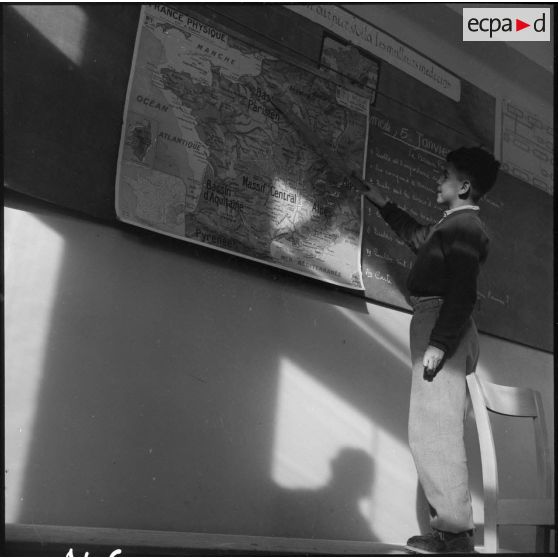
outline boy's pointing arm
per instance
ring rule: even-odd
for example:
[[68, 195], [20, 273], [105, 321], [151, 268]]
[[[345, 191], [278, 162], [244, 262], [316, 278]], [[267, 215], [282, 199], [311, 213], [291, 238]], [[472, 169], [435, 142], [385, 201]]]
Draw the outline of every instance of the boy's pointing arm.
[[[365, 192], [364, 196], [376, 206], [381, 209], [389, 202], [383, 195], [377, 187], [369, 182], [366, 182], [367, 191]], [[358, 178], [354, 175], [353, 173], [353, 177]]]
[[376, 186], [367, 182], [368, 191], [363, 195], [369, 200], [378, 208], [380, 213], [383, 218], [399, 237], [416, 253], [427, 237], [433, 225], [424, 225], [418, 222], [406, 212], [393, 203], [387, 200]]

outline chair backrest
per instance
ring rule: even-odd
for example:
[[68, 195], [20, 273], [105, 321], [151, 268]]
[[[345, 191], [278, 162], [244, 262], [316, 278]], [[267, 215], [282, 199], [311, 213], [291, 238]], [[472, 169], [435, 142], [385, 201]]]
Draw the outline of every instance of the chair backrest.
[[[545, 418], [540, 394], [536, 390], [494, 384], [481, 379], [475, 372], [467, 376], [467, 382], [477, 425], [482, 464], [484, 497], [484, 552], [498, 552], [498, 524], [550, 524], [554, 523], [552, 492], [552, 467]], [[529, 417], [533, 420], [535, 435], [535, 443], [538, 474], [538, 499], [521, 500], [499, 499], [497, 457], [489, 414], [489, 411], [503, 415], [522, 417]]]

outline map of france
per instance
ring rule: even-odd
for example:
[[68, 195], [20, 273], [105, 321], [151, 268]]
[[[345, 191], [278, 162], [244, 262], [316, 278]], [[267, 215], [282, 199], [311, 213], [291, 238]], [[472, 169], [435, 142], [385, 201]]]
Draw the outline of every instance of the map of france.
[[149, 5], [142, 8], [126, 105], [118, 163], [115, 206], [119, 219], [138, 226], [353, 289], [363, 289], [360, 256], [362, 233], [362, 196], [343, 173], [330, 166], [324, 156], [312, 149], [272, 100], [276, 98], [346, 161], [347, 167], [359, 174], [363, 170], [369, 112], [366, 99], [319, 74], [278, 58], [174, 9]]

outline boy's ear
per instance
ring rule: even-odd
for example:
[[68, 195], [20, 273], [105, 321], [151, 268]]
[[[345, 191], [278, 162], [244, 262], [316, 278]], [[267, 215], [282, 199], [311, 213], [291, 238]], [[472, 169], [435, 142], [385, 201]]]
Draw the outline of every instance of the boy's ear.
[[460, 199], [466, 199], [470, 196], [472, 192], [471, 187], [471, 182], [468, 180], [464, 180], [460, 186], [458, 194]]

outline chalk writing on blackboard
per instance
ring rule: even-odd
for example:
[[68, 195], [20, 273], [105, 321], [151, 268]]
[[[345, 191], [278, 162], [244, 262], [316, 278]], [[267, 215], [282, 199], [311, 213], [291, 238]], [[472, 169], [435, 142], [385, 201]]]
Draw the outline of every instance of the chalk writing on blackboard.
[[[373, 111], [370, 120], [371, 124], [367, 171], [367, 179], [383, 190], [389, 198], [418, 221], [425, 224], [439, 221], [443, 210], [435, 201], [436, 183], [445, 166], [445, 157], [451, 148], [443, 142], [394, 118], [388, 118]], [[407, 305], [405, 284], [407, 275], [413, 264], [414, 256], [410, 250], [385, 223], [370, 204], [365, 211], [365, 232], [363, 254], [363, 266], [365, 281], [369, 294], [377, 293], [379, 276], [389, 276], [394, 289], [381, 291], [383, 297], [395, 304]], [[487, 280], [486, 275], [481, 275], [478, 288], [479, 307], [485, 310], [495, 307], [506, 308], [513, 304], [513, 298], [504, 284]], [[484, 198], [483, 203], [493, 209], [502, 210], [506, 205], [501, 197], [492, 193]]]

